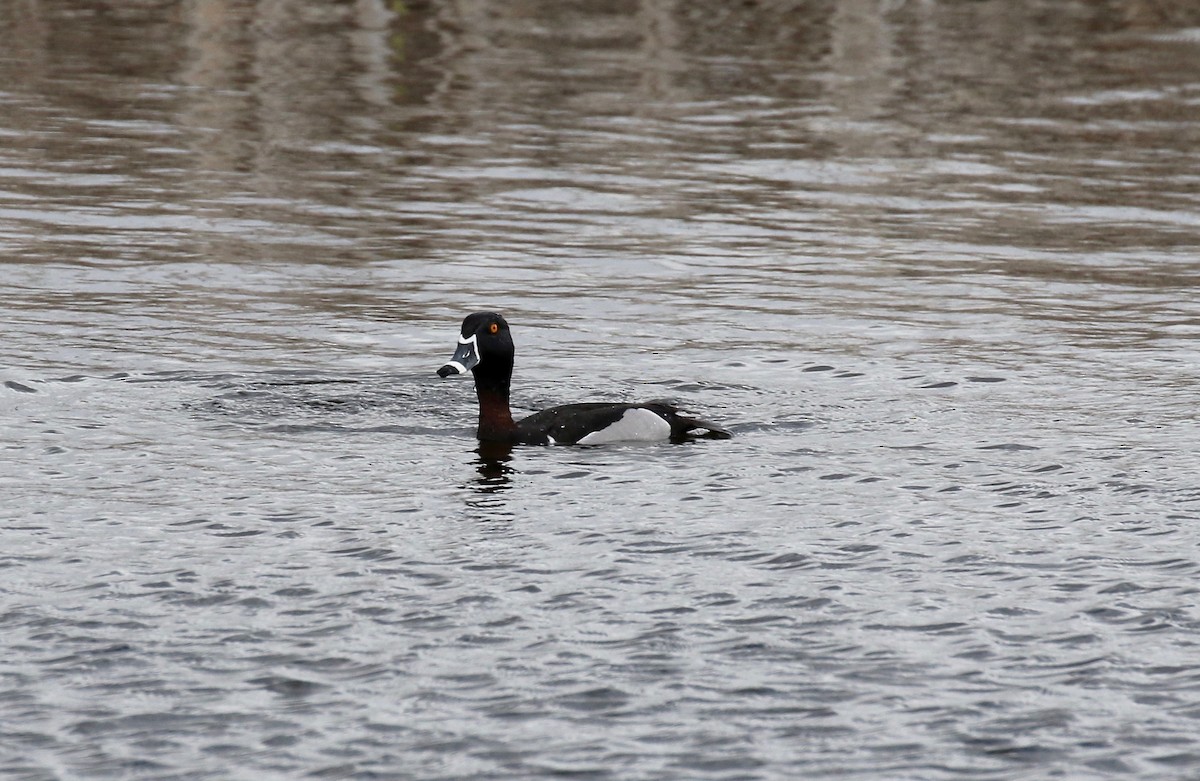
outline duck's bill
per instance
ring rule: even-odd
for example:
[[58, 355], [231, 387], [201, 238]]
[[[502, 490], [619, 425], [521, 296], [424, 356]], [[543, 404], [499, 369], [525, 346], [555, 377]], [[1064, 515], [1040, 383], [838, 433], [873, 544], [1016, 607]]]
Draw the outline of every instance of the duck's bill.
[[480, 362], [476, 342], [476, 338], [473, 334], [470, 338], [459, 337], [459, 345], [451, 359], [436, 372], [442, 379], [453, 374], [465, 374]]

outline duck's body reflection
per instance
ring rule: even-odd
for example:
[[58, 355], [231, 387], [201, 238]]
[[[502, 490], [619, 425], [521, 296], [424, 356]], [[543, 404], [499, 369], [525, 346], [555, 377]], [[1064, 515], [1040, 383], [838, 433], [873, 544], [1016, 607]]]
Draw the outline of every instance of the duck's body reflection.
[[513, 444], [509, 442], [489, 441], [480, 441], [478, 447], [475, 451], [478, 456], [475, 462], [479, 476], [474, 487], [479, 493], [493, 493], [507, 489], [511, 482], [510, 476], [514, 470], [509, 464], [512, 457]]

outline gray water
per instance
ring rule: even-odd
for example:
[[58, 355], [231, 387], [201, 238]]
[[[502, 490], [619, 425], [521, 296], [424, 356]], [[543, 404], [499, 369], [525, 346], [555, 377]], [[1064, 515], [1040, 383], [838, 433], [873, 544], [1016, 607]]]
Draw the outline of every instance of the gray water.
[[[639, 0], [592, 2], [104, 2], [25, 0], [0, 6], [0, 777], [18, 779], [724, 779], [1195, 778], [1200, 776], [1200, 442], [1195, 419], [1200, 375], [1200, 15], [1188, 2]], [[734, 431], [730, 442], [478, 451], [471, 382], [437, 379], [464, 314], [485, 307], [506, 313], [518, 344], [515, 402], [523, 412], [566, 401], [670, 398]]]

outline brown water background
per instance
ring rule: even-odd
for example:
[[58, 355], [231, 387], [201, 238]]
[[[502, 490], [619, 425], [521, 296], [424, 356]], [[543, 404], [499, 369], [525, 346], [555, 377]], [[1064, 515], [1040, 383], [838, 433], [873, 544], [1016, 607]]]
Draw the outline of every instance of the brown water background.
[[[0, 5], [0, 776], [18, 779], [455, 778], [723, 779], [1194, 778], [1200, 771], [1200, 461], [1195, 409], [1200, 380], [1200, 9], [1171, 0], [963, 0], [394, 2], [18, 0]], [[734, 440], [662, 447], [518, 448], [499, 461], [476, 453], [470, 383], [437, 380], [463, 314], [482, 307], [505, 312], [518, 342], [515, 400], [524, 411], [564, 401], [669, 397], [732, 428]]]

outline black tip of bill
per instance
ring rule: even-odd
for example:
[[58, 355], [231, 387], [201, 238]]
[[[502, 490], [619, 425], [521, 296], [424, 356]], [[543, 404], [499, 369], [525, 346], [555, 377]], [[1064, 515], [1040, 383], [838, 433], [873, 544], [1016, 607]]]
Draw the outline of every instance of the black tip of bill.
[[445, 378], [453, 374], [459, 373], [456, 367], [449, 364], [447, 364], [438, 369], [437, 373], [440, 378]]

